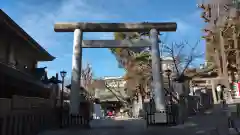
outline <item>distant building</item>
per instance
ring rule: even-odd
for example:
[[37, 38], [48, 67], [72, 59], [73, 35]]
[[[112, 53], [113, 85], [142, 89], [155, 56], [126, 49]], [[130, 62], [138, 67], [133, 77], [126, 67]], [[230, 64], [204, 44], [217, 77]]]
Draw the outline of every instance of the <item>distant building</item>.
[[110, 101], [115, 102], [120, 100], [123, 99], [123, 100], [129, 96], [126, 95], [125, 86], [126, 81], [121, 77], [104, 77], [103, 79], [99, 80], [94, 80], [93, 83], [94, 87], [93, 88], [95, 92], [95, 98], [97, 98], [101, 101], [100, 102]]
[[1, 28], [0, 35], [0, 98], [10, 98], [14, 95], [19, 95], [31, 97], [38, 97], [49, 98], [51, 90], [43, 81], [47, 79], [47, 74], [44, 68], [38, 68], [37, 66], [38, 62], [47, 61], [51, 61], [55, 58], [51, 55], [44, 49], [31, 37], [19, 26], [6, 14], [0, 9], [0, 30]]
[[240, 60], [239, 62], [240, 55], [239, 50], [240, 52], [239, 43], [239, 22], [240, 0], [209, 0], [207, 1], [203, 1], [199, 4], [199, 8], [202, 10], [201, 17], [206, 24], [203, 30], [204, 34], [203, 38], [205, 39], [206, 43], [206, 57], [207, 67], [213, 69], [217, 73], [216, 77], [212, 79], [211, 84], [212, 82], [212, 90], [214, 91], [216, 84], [220, 84], [224, 85], [228, 89], [232, 89], [233, 93], [237, 92], [233, 89], [235, 82], [238, 82], [240, 79], [239, 77], [240, 73]]
[[94, 97], [99, 100], [103, 110], [112, 110], [119, 111], [120, 109], [123, 105], [123, 103], [128, 101], [129, 97], [125, 88], [125, 85], [126, 81], [122, 78], [124, 77], [104, 77], [104, 78], [97, 80], [93, 80], [92, 89], [93, 89], [95, 94]]

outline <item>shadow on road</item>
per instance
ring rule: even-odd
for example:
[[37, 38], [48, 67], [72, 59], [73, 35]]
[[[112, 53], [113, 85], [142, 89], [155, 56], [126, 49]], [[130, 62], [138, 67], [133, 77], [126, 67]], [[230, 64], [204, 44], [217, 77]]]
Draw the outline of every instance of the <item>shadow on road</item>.
[[60, 131], [53, 131], [40, 134], [43, 135], [77, 135], [81, 134], [88, 135], [108, 135], [112, 134], [121, 135], [135, 134], [142, 135], [160, 135], [158, 134], [167, 135], [175, 135], [179, 134], [190, 135], [197, 135], [201, 134], [208, 135], [219, 135], [219, 132], [223, 133], [227, 133], [228, 126], [226, 114], [225, 116], [219, 104], [214, 109], [202, 114], [198, 114], [194, 116], [188, 118], [186, 122], [183, 124], [175, 126], [168, 127], [166, 126], [151, 126], [147, 127], [146, 122], [144, 119], [116, 119], [118, 120], [110, 119], [106, 119], [94, 120], [90, 122], [91, 128], [89, 129], [80, 129], [77, 127]]

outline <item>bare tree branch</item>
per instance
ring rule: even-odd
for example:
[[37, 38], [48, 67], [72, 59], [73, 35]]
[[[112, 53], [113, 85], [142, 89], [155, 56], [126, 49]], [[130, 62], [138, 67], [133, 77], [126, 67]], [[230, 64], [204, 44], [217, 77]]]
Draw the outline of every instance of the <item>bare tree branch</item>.
[[[192, 47], [192, 45], [188, 43], [188, 41], [178, 43], [174, 42], [169, 45], [165, 44], [164, 48], [164, 52], [171, 57], [172, 57], [173, 61], [174, 69], [175, 67], [177, 75], [178, 77], [182, 77], [186, 76], [184, 75], [186, 71], [193, 62], [198, 59], [202, 57], [203, 55], [204, 54], [199, 54], [196, 50], [199, 44], [199, 41], [197, 41]], [[189, 48], [191, 49], [188, 49]]]
[[[193, 47], [191, 49], [190, 56], [189, 54], [187, 62], [181, 74], [182, 76], [184, 74], [186, 70], [192, 62], [194, 59], [194, 52], [197, 46], [199, 45], [199, 41], [197, 41]], [[188, 43], [187, 42], [187, 44], [188, 44]]]
[[109, 90], [113, 95], [114, 96], [115, 96], [117, 100], [125, 104], [125, 105], [129, 103], [126, 101], [126, 97], [120, 92], [122, 91], [118, 89], [121, 89], [119, 82], [115, 80], [111, 80], [111, 82], [109, 82], [113, 85], [112, 86], [108, 84], [110, 83], [106, 81], [104, 81], [105, 88]]
[[92, 69], [90, 65], [91, 64], [87, 64], [87, 66], [86, 67], [82, 69], [81, 74], [81, 79], [82, 77], [81, 83], [82, 87], [84, 87], [85, 89], [89, 89], [87, 88], [91, 85], [92, 81], [92, 78], [93, 74]]

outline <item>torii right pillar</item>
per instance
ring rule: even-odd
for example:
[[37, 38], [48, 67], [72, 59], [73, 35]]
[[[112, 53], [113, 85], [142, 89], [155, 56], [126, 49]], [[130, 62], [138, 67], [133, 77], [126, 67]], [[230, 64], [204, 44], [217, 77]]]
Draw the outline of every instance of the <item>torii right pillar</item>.
[[[166, 115], [166, 106], [165, 97], [164, 84], [163, 79], [161, 58], [159, 48], [159, 37], [158, 39], [159, 32], [155, 29], [151, 29], [150, 34], [150, 36], [152, 44], [151, 48], [152, 54], [152, 67], [153, 85], [154, 98], [155, 102], [156, 114], [154, 115], [162, 116], [160, 117], [164, 116], [165, 113]], [[158, 118], [161, 121], [163, 121], [163, 118], [155, 117], [155, 121], [156, 123]]]

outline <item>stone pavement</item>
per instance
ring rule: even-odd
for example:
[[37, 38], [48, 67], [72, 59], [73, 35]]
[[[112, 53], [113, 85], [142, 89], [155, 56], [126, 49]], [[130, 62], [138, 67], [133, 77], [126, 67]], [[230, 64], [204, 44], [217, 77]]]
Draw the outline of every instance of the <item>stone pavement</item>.
[[179, 134], [192, 135], [196, 135], [200, 134], [205, 135], [224, 135], [228, 134], [228, 131], [227, 118], [223, 112], [220, 106], [216, 106], [214, 109], [209, 111], [204, 114], [199, 114], [195, 116], [189, 118], [184, 124], [170, 127], [155, 126], [147, 128], [145, 120], [133, 119], [128, 119], [120, 120], [122, 119], [114, 120], [96, 120], [93, 122], [91, 124], [92, 129], [79, 129], [75, 128], [55, 131], [49, 131], [44, 133], [38, 134], [41, 135], [81, 135], [79, 134], [86, 135], [110, 135], [114, 134], [119, 135], [127, 135], [131, 134], [146, 135], [160, 135], [158, 134], [167, 135], [175, 135]]

